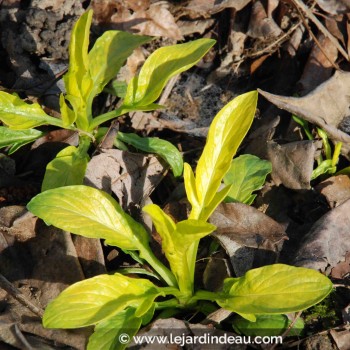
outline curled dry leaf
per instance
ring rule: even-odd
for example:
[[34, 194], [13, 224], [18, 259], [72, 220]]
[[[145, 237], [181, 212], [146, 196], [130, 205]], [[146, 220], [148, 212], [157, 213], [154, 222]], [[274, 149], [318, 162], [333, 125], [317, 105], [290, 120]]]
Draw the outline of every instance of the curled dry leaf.
[[350, 131], [348, 119], [350, 115], [349, 109], [350, 101], [350, 72], [337, 71], [332, 77], [307, 95], [300, 98], [275, 95], [258, 89], [261, 94], [268, 100], [280, 108], [288, 111], [322, 128], [329, 136], [333, 141], [341, 141], [345, 143], [350, 143], [350, 135], [346, 133]]
[[335, 267], [340, 261], [344, 261], [346, 253], [350, 251], [350, 218], [348, 214], [350, 210], [350, 200], [348, 200], [323, 216], [312, 226], [311, 230], [307, 233], [296, 254], [294, 261], [296, 266], [309, 267], [307, 268], [319, 269], [323, 271], [330, 265], [331, 268]]
[[[338, 56], [338, 49], [332, 43], [330, 39], [325, 37], [322, 33], [318, 35], [318, 40], [322, 48], [322, 52], [319, 46], [315, 42], [306, 64], [302, 76], [298, 83], [300, 95], [305, 95], [311, 91], [331, 77], [334, 65], [336, 60]], [[326, 53], [326, 56], [323, 54]]]
[[[275, 221], [263, 213], [253, 207], [240, 203], [221, 203], [212, 215], [209, 221], [217, 227], [217, 231], [212, 235], [217, 238], [224, 248], [230, 257], [234, 269], [237, 275], [243, 275], [252, 266], [241, 266], [242, 259], [247, 260], [255, 260], [251, 250], [241, 249], [245, 247], [256, 248], [267, 251], [277, 252], [279, 249], [279, 243], [282, 243], [287, 237], [285, 233], [285, 227]], [[243, 252], [249, 256], [238, 256]], [[270, 253], [267, 259], [272, 258]], [[251, 265], [254, 262], [250, 261]]]
[[313, 167], [316, 149], [315, 145], [313, 141], [298, 141], [280, 145], [273, 141], [269, 141], [267, 144], [267, 152], [269, 160], [271, 161], [273, 170], [271, 175], [274, 182], [278, 185], [283, 184], [285, 187], [293, 189], [306, 189], [310, 188], [310, 183]]
[[328, 178], [316, 186], [315, 189], [325, 196], [328, 203], [331, 208], [334, 208], [341, 204], [350, 198], [350, 178], [346, 175], [339, 175]]
[[279, 36], [282, 32], [281, 28], [276, 24], [272, 18], [268, 17], [263, 5], [260, 1], [256, 1], [253, 5], [247, 35], [253, 38], [260, 39], [274, 38]]

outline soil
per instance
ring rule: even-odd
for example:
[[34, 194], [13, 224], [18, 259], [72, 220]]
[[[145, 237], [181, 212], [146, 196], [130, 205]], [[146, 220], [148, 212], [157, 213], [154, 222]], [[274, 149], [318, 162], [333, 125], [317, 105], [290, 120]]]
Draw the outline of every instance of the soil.
[[[311, 179], [311, 171], [317, 167], [319, 156], [325, 157], [324, 147], [316, 127], [327, 129], [332, 155], [337, 142], [344, 141], [336, 171], [348, 168], [350, 159], [348, 134], [350, 83], [346, 74], [350, 71], [349, 23], [350, 6], [348, 1], [311, 1], [277, 0], [204, 1], [200, 0], [164, 1], [146, 1], [2, 0], [0, 4], [0, 89], [40, 103], [51, 116], [59, 116], [59, 94], [64, 91], [62, 76], [67, 71], [69, 54], [68, 49], [72, 27], [81, 14], [88, 8], [95, 9], [90, 46], [106, 30], [125, 30], [158, 38], [133, 54], [119, 75], [119, 80], [127, 80], [135, 74], [147, 56], [159, 47], [204, 37], [217, 39], [217, 44], [195, 67], [175, 78], [160, 99], [166, 109], [154, 112], [134, 112], [119, 119], [120, 131], [135, 132], [142, 136], [155, 136], [169, 141], [178, 147], [187, 162], [195, 166], [204, 145], [209, 125], [218, 111], [233, 98], [245, 92], [257, 89], [262, 90], [254, 123], [236, 155], [251, 154], [270, 161], [273, 169], [252, 205], [267, 217], [252, 223], [254, 230], [234, 250], [224, 244], [225, 250], [211, 238], [203, 240], [199, 250], [198, 285], [217, 288], [227, 276], [240, 276], [250, 269], [277, 262], [317, 269], [331, 278], [337, 288], [326, 300], [301, 315], [306, 324], [304, 332], [298, 337], [285, 337], [283, 345], [274, 349], [331, 349], [350, 350], [350, 342], [350, 182], [348, 169], [341, 174], [327, 174]], [[47, 303], [74, 282], [123, 267], [135, 266], [130, 256], [112, 247], [105, 246], [99, 241], [76, 236], [44, 224], [24, 208], [29, 200], [39, 193], [47, 164], [68, 144], [77, 145], [77, 134], [44, 126], [39, 129], [47, 133], [44, 137], [10, 155], [5, 147], [0, 155], [0, 349], [84, 349], [90, 329], [72, 331], [43, 329], [40, 318]], [[184, 201], [183, 183], [168, 172], [166, 176], [150, 182], [138, 195], [138, 200], [126, 207], [129, 213], [151, 226], [140, 214], [139, 207], [147, 201], [170, 207]], [[119, 101], [116, 97], [103, 91], [94, 102], [95, 115], [113, 110]], [[110, 186], [109, 191], [119, 198], [118, 191], [134, 194], [125, 182]], [[292, 113], [308, 121], [313, 140], [308, 139], [304, 129], [292, 117]], [[97, 151], [91, 150], [90, 173], [98, 163], [107, 161], [106, 152], [100, 159]], [[178, 319], [205, 324], [203, 315], [182, 314]], [[144, 157], [136, 155], [128, 159], [142, 168]], [[278, 240], [263, 230], [267, 227], [280, 233]], [[232, 332], [229, 318], [220, 325], [225, 331]], [[155, 235], [153, 244], [161, 260], [162, 253]], [[187, 210], [184, 204], [181, 212], [173, 215], [178, 221]], [[221, 349], [249, 349], [258, 347], [238, 346]], [[111, 179], [115, 171], [114, 163], [109, 160]], [[330, 96], [336, 101], [334, 105], [326, 99]], [[151, 171], [144, 176], [156, 177]]]

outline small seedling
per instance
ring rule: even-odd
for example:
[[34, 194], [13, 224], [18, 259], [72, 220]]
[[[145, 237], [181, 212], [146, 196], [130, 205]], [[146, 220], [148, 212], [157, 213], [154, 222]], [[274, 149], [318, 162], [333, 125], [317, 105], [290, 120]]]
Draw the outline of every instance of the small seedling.
[[154, 225], [162, 240], [162, 249], [168, 261], [170, 270], [156, 258], [149, 245], [149, 237], [144, 227], [124, 212], [120, 206], [112, 197], [101, 191], [87, 186], [69, 186], [49, 190], [34, 197], [28, 205], [28, 209], [46, 222], [67, 231], [87, 237], [104, 239], [106, 244], [136, 253], [148, 264], [159, 277], [157, 284], [146, 278], [129, 277], [120, 273], [100, 275], [74, 284], [65, 290], [46, 307], [43, 322], [46, 328], [74, 328], [95, 325], [95, 330], [88, 343], [87, 350], [123, 349], [128, 345], [119, 343], [118, 336], [125, 332], [131, 337], [136, 334], [140, 327], [150, 322], [157, 311], [171, 309], [199, 311], [204, 302], [229, 310], [251, 322], [261, 321], [263, 315], [280, 315], [305, 309], [319, 302], [331, 292], [332, 284], [328, 278], [314, 270], [279, 264], [272, 265], [250, 270], [240, 278], [226, 278], [219, 293], [196, 288], [194, 276], [199, 240], [215, 230], [215, 226], [206, 222], [212, 213], [231, 191], [231, 184], [221, 189], [223, 179], [231, 167], [233, 157], [250, 127], [254, 117], [257, 100], [257, 92], [253, 91], [237, 97], [226, 105], [215, 117], [209, 129], [207, 141], [194, 173], [188, 163], [184, 164], [184, 180], [187, 197], [192, 207], [188, 219], [176, 223], [158, 206], [153, 203], [142, 208], [152, 219]]
[[[311, 177], [311, 181], [322, 175], [327, 174], [331, 175], [336, 173], [337, 169], [337, 165], [339, 161], [340, 151], [341, 153], [342, 142], [335, 143], [334, 149], [333, 156], [331, 147], [327, 133], [321, 128], [317, 127], [317, 132], [322, 141], [323, 147], [323, 151], [325, 158], [321, 155], [317, 159], [317, 167], [313, 171]], [[309, 140], [315, 140], [309, 128], [309, 123], [303, 119], [294, 115], [292, 116], [294, 121], [301, 125], [306, 135]]]

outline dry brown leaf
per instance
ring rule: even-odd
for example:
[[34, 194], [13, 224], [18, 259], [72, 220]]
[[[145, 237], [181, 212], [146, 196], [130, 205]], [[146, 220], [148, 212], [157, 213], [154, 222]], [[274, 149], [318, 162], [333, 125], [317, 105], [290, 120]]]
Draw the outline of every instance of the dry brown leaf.
[[110, 150], [102, 150], [102, 153], [93, 157], [89, 163], [87, 169], [84, 182], [88, 185], [101, 189], [108, 193], [112, 192], [116, 195], [124, 209], [129, 211], [136, 207], [139, 207], [152, 192], [164, 176], [165, 168], [156, 156], [132, 153], [115, 149]]
[[349, 330], [335, 331], [337, 330], [332, 329], [331, 328], [330, 333], [333, 339], [337, 346], [337, 349], [340, 350], [349, 350], [350, 338], [350, 334]]
[[[322, 48], [322, 52], [319, 46], [315, 43], [311, 52], [309, 56], [302, 75], [298, 83], [299, 92], [302, 96], [305, 95], [311, 91], [331, 77], [333, 70], [334, 64], [338, 56], [338, 50], [332, 43], [330, 39], [326, 37], [321, 33], [317, 38]], [[324, 52], [326, 55], [325, 57]]]
[[335, 267], [340, 261], [344, 261], [347, 252], [350, 252], [350, 219], [349, 215], [350, 207], [350, 200], [348, 200], [320, 218], [312, 227], [305, 237], [296, 253], [294, 261], [296, 265], [315, 269], [325, 271], [328, 266], [331, 268]]
[[[2, 226], [0, 232], [0, 259], [1, 273], [33, 304], [43, 308], [64, 289], [73, 283], [85, 279], [70, 234], [36, 220], [31, 214], [26, 212], [25, 207], [13, 206], [8, 208], [2, 208], [0, 214]], [[24, 306], [8, 297], [6, 298], [8, 303], [7, 307], [8, 313], [13, 319], [13, 325], [17, 325], [22, 332], [33, 334], [84, 350], [84, 344], [86, 340], [86, 331], [78, 331], [75, 336], [71, 332], [47, 330], [42, 327], [41, 321], [36, 317]]]
[[[281, 225], [263, 213], [253, 207], [240, 203], [221, 203], [212, 215], [209, 221], [217, 227], [217, 231], [212, 235], [219, 240], [229, 256], [235, 272], [237, 276], [241, 276], [253, 266], [254, 260], [261, 259], [268, 263], [273, 263], [276, 257], [275, 254], [279, 249], [279, 245], [288, 237], [285, 234], [285, 227]], [[247, 247], [256, 249], [246, 249]]]
[[180, 30], [173, 16], [168, 9], [166, 3], [157, 3], [151, 5], [147, 11], [137, 11], [130, 17], [130, 21], [135, 20], [146, 19], [140, 23], [133, 26], [130, 28], [138, 30], [140, 34], [144, 35], [155, 36], [160, 36], [170, 38], [177, 40], [182, 40], [183, 38]]
[[345, 277], [350, 275], [350, 252], [348, 252], [345, 257], [345, 260], [338, 263], [331, 271], [331, 277], [335, 279], [344, 279]]
[[350, 9], [350, 1], [348, 0], [316, 0], [317, 4], [326, 12], [331, 13], [329, 14], [335, 15], [348, 12]]
[[60, 142], [67, 143], [67, 145], [70, 145], [77, 146], [79, 142], [79, 136], [78, 132], [72, 130], [60, 129], [59, 130], [55, 130], [48, 133], [45, 136], [41, 137], [35, 141], [32, 145], [31, 149], [35, 149], [41, 145], [47, 142]]
[[159, 2], [151, 4], [149, 1], [143, 2], [134, 0], [126, 1], [108, 1], [94, 0], [91, 7], [94, 9], [95, 17], [98, 23], [103, 23], [104, 27], [128, 31], [133, 31], [143, 35], [168, 37], [169, 38], [177, 40], [181, 40], [182, 38], [181, 32], [168, 8], [169, 7], [167, 2]]
[[179, 20], [176, 22], [181, 32], [182, 36], [187, 36], [192, 34], [197, 33], [201, 35], [209, 28], [214, 25], [215, 21], [214, 19], [199, 19], [197, 20]]
[[346, 175], [338, 175], [329, 178], [325, 180], [316, 186], [315, 189], [324, 195], [330, 207], [334, 208], [341, 204], [350, 198], [350, 178]]
[[[350, 143], [350, 136], [346, 132], [348, 123], [350, 99], [350, 72], [337, 71], [332, 77], [307, 95], [301, 98], [295, 97], [289, 97], [276, 95], [260, 90], [258, 90], [263, 96], [278, 107], [296, 115], [312, 123], [317, 125], [327, 132], [330, 138], [335, 141], [341, 141], [345, 143]], [[350, 132], [349, 127], [347, 132]]]
[[274, 182], [278, 185], [283, 184], [285, 187], [298, 190], [299, 189], [310, 189], [310, 182], [313, 169], [316, 148], [313, 141], [298, 141], [285, 144], [279, 144], [273, 141], [269, 141], [267, 144], [267, 155], [272, 164], [272, 171], [271, 175]]
[[196, 18], [201, 16], [208, 17], [213, 14], [217, 13], [227, 8], [233, 8], [237, 11], [239, 11], [249, 4], [252, 0], [191, 0], [188, 5], [186, 9], [191, 12], [191, 18]]
[[279, 36], [282, 32], [281, 28], [275, 23], [273, 19], [268, 17], [264, 7], [260, 1], [256, 1], [253, 5], [249, 24], [248, 28], [247, 35], [253, 38], [260, 39], [274, 38]]

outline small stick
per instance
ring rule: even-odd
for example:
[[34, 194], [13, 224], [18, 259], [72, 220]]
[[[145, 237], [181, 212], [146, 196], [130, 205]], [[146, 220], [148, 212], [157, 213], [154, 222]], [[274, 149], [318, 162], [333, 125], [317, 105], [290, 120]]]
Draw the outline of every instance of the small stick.
[[35, 305], [17, 288], [0, 273], [0, 288], [4, 289], [7, 293], [8, 293], [15, 299], [35, 314], [41, 318], [43, 317], [44, 311], [39, 307]]

